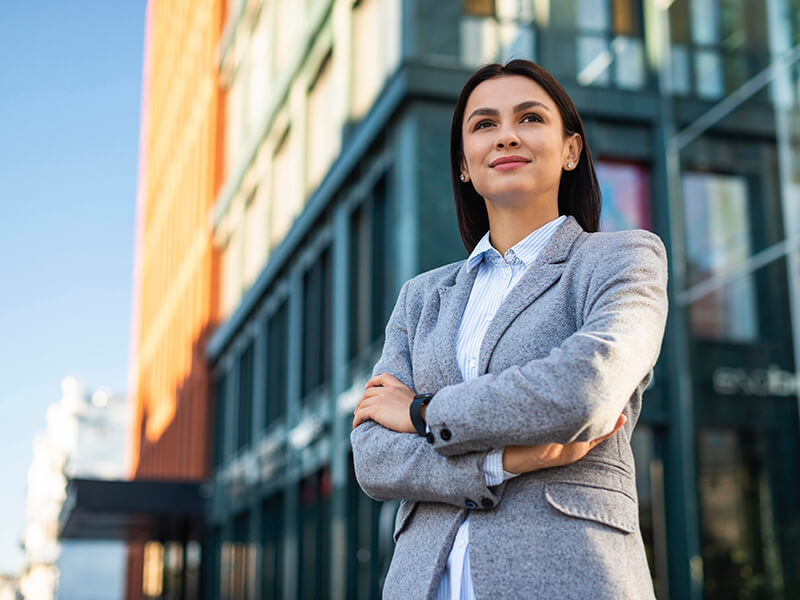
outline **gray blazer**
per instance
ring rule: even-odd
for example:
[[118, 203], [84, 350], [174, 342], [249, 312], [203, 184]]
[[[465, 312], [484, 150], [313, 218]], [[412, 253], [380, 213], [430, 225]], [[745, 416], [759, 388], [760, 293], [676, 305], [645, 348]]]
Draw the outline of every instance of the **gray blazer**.
[[[488, 328], [479, 353], [479, 377], [464, 382], [455, 355], [456, 336], [477, 270], [467, 273], [465, 259], [425, 272], [404, 283], [386, 329], [385, 347], [372, 375], [387, 371], [419, 393], [436, 393], [426, 412], [432, 436], [393, 432], [369, 419], [353, 430], [350, 435], [357, 481], [366, 494], [377, 500], [402, 499], [395, 521], [393, 558], [383, 586], [383, 599], [433, 599], [459, 524], [470, 513], [469, 559], [477, 599], [646, 599], [654, 596], [639, 526], [638, 505], [630, 438], [640, 412], [642, 396], [659, 355], [667, 317], [667, 254], [659, 236], [643, 230], [587, 233], [571, 215], [559, 227], [501, 305]], [[629, 418], [623, 429], [572, 465], [526, 473], [493, 487], [486, 487], [480, 465], [490, 448], [590, 440], [611, 431], [621, 411]]]

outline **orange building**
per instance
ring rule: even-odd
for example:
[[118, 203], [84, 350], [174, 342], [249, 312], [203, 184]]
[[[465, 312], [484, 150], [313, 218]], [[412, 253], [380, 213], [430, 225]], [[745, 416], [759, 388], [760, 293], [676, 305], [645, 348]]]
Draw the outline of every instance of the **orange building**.
[[[129, 383], [133, 407], [130, 456], [130, 476], [136, 481], [187, 482], [198, 484], [208, 477], [210, 460], [209, 383], [204, 348], [215, 323], [217, 310], [213, 295], [216, 268], [210, 214], [223, 174], [223, 100], [220, 92], [217, 53], [224, 16], [225, 0], [180, 0], [157, 2], [150, 0], [147, 7], [141, 119], [140, 150]], [[129, 545], [127, 596], [130, 600], [152, 596], [180, 597], [162, 586], [194, 587], [199, 584], [199, 539], [189, 516], [168, 521], [149, 518], [147, 535]]]

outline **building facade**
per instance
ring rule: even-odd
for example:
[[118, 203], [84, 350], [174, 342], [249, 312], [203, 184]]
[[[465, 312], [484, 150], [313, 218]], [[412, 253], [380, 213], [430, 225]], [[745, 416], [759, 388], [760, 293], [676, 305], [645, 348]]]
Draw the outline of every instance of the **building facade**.
[[[130, 432], [131, 450], [130, 477], [136, 482], [201, 483], [209, 476], [210, 436], [208, 380], [204, 349], [218, 313], [212, 297], [216, 261], [210, 226], [210, 212], [221, 178], [223, 97], [218, 86], [219, 75], [214, 56], [220, 38], [224, 5], [223, 0], [183, 0], [171, 2], [147, 2], [141, 114], [140, 149], [129, 383], [134, 409]], [[174, 515], [175, 522], [158, 518], [171, 507], [151, 507], [151, 518], [128, 538], [127, 598], [196, 596], [200, 537], [199, 526], [187, 515]], [[153, 493], [149, 488], [140, 487], [143, 502]], [[154, 492], [159, 497], [170, 497], [163, 485]], [[120, 535], [115, 531], [97, 533], [101, 536]]]
[[[797, 364], [800, 348], [797, 124], [800, 64], [800, 4], [795, 0], [303, 0], [229, 0], [226, 6], [211, 2], [149, 5], [143, 140], [145, 183], [140, 185], [136, 378], [136, 475], [208, 479], [200, 589], [206, 598], [377, 598], [391, 553], [396, 502], [376, 503], [359, 491], [348, 446], [354, 405], [381, 350], [384, 327], [402, 282], [420, 272], [463, 258], [449, 182], [449, 124], [457, 93], [476, 65], [520, 56], [540, 63], [564, 85], [583, 117], [603, 191], [603, 230], [646, 228], [662, 236], [670, 255], [670, 315], [662, 351], [633, 441], [643, 534], [659, 599], [793, 598], [799, 596], [800, 458]], [[148, 596], [169, 596], [167, 570], [142, 568], [138, 566]], [[168, 565], [166, 545], [150, 546], [154, 564]], [[188, 556], [184, 545], [171, 565]]]
[[30, 600], [119, 600], [123, 599], [125, 568], [125, 547], [121, 540], [91, 541], [59, 540], [59, 513], [65, 501], [68, 480], [77, 477], [112, 479], [122, 477], [125, 469], [126, 436], [128, 424], [128, 406], [124, 396], [114, 395], [102, 388], [88, 395], [79, 380], [71, 376], [62, 380], [62, 398], [47, 409], [47, 428], [34, 439], [34, 458], [28, 472], [27, 523], [23, 539], [29, 565], [19, 581], [20, 592]]

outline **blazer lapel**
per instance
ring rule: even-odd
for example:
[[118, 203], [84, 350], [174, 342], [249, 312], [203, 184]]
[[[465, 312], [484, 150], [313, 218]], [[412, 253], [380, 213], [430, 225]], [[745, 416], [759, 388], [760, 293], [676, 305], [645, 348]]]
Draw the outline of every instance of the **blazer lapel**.
[[436, 339], [440, 340], [439, 350], [435, 352], [444, 381], [446, 385], [454, 385], [463, 381], [456, 355], [456, 341], [460, 325], [477, 273], [477, 268], [468, 273], [466, 266], [468, 261], [464, 260], [457, 272], [455, 280], [439, 284], [438, 289], [440, 300], [437, 327]]
[[[565, 266], [571, 247], [583, 229], [571, 214], [553, 234], [535, 260], [526, 270], [501, 304], [489, 325], [481, 344], [479, 355], [479, 374], [485, 374], [493, 351], [503, 334], [517, 316], [530, 305], [559, 279]], [[463, 308], [458, 314], [459, 321], [463, 312]], [[456, 343], [453, 337], [453, 348]]]

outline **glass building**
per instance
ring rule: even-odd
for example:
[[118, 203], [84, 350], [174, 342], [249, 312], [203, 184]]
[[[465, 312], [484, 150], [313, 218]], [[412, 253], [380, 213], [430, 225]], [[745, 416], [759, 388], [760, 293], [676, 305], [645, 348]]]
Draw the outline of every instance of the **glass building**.
[[800, 465], [797, 360], [800, 355], [800, 163], [798, 156], [800, 70], [800, 3], [796, 0], [303, 0], [230, 0], [218, 52], [225, 110], [224, 182], [212, 209], [214, 243], [219, 253], [219, 304], [223, 318], [206, 349], [213, 379], [213, 457], [203, 574], [206, 597], [227, 599], [377, 598], [391, 553], [396, 502], [377, 503], [362, 494], [354, 478], [349, 443], [353, 409], [381, 349], [383, 330], [401, 284], [415, 274], [467, 256], [458, 234], [449, 178], [449, 123], [457, 94], [476, 65], [518, 57], [533, 59], [556, 76], [573, 98], [584, 120], [604, 194], [602, 230], [645, 228], [660, 234], [670, 253], [670, 315], [661, 355], [634, 438], [642, 526], [658, 599], [786, 599], [800, 597]]

